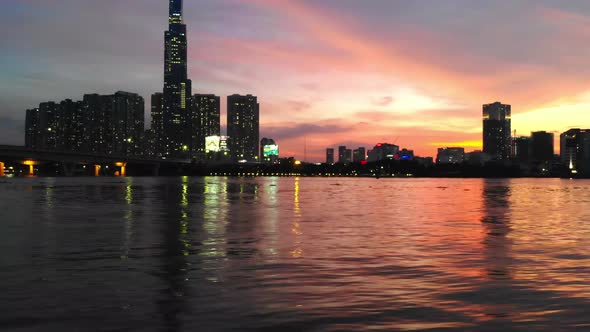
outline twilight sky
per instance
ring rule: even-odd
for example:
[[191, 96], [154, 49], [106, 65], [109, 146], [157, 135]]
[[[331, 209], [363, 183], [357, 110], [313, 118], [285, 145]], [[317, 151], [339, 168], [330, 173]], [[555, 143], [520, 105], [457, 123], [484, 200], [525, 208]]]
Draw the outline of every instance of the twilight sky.
[[[341, 145], [372, 147], [377, 142], [395, 143], [424, 155], [434, 156], [438, 146], [465, 146], [470, 150], [481, 147], [481, 104], [499, 100], [513, 106], [513, 127], [520, 135], [535, 130], [562, 131], [570, 127], [590, 127], [590, 2], [586, 0], [520, 0], [516, 1], [426, 0], [185, 0], [185, 20], [189, 30], [189, 76], [193, 81], [193, 93], [215, 93], [223, 97], [235, 93], [258, 95], [261, 103], [261, 137], [273, 137], [281, 146], [281, 155], [302, 157], [306, 139], [309, 161], [322, 161], [325, 147]], [[0, 144], [23, 144], [24, 111], [48, 100], [81, 99], [84, 93], [111, 93], [120, 90], [140, 93], [146, 100], [146, 120], [149, 124], [149, 96], [163, 88], [163, 35], [167, 25], [167, 0], [7, 0], [0, 15]], [[222, 120], [225, 124], [225, 105], [223, 101]]]

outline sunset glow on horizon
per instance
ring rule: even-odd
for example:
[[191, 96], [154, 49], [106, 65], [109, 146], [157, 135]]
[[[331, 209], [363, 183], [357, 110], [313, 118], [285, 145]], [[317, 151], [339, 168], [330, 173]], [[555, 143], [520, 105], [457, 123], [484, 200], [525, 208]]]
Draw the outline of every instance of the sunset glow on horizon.
[[[185, 2], [185, 21], [188, 29], [189, 77], [193, 82], [193, 93], [213, 93], [222, 97], [222, 124], [225, 124], [225, 96], [236, 93], [257, 95], [260, 103], [260, 137], [274, 138], [280, 146], [281, 155], [308, 161], [324, 161], [326, 148], [342, 145], [371, 148], [378, 142], [396, 144], [421, 156], [435, 156], [438, 147], [461, 146], [468, 151], [481, 149], [482, 123], [482, 104], [498, 101], [512, 105], [512, 129], [522, 136], [538, 130], [560, 133], [572, 127], [590, 127], [589, 45], [585, 42], [590, 39], [590, 3], [579, 1], [558, 4], [554, 1], [491, 1], [484, 3], [465, 0], [373, 1], [347, 0], [203, 0]], [[19, 0], [1, 15], [2, 52], [0, 60], [3, 74], [0, 85], [4, 91], [0, 111], [0, 144], [21, 144], [25, 110], [45, 101], [67, 98], [79, 100], [84, 93], [111, 93], [121, 90], [139, 93], [146, 99], [146, 123], [149, 123], [149, 95], [162, 90], [163, 33], [167, 24], [167, 1], [155, 0], [96, 1], [85, 0], [50, 2], [42, 0]]]

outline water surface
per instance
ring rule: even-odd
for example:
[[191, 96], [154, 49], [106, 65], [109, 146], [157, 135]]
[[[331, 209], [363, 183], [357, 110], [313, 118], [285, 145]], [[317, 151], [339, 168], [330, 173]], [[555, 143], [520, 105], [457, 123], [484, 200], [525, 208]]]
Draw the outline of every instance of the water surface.
[[590, 180], [520, 179], [510, 180], [303, 178], [182, 178], [120, 178], [0, 179], [0, 329], [23, 331], [125, 330], [130, 331], [267, 331], [474, 330], [531, 331], [590, 330]]

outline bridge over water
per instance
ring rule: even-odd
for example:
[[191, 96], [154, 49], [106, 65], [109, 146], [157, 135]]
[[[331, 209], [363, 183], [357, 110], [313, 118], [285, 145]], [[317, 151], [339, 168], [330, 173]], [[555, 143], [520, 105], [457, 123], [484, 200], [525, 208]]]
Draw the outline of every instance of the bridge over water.
[[0, 177], [8, 173], [13, 173], [17, 175], [26, 175], [31, 176], [39, 174], [44, 175], [61, 175], [65, 176], [80, 175], [91, 175], [95, 176], [106, 175], [125, 176], [130, 173], [134, 175], [150, 175], [157, 176], [162, 169], [175, 173], [186, 171], [195, 165], [189, 159], [156, 159], [137, 156], [121, 156], [49, 150], [31, 149], [19, 146], [0, 145]]

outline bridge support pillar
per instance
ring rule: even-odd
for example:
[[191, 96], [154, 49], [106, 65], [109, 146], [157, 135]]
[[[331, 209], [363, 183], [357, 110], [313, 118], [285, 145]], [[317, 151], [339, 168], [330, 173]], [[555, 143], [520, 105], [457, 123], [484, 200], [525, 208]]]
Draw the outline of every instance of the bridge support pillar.
[[38, 162], [30, 160], [27, 160], [23, 162], [23, 165], [28, 166], [28, 171], [27, 176], [35, 176], [35, 171], [34, 166], [39, 164]]
[[0, 162], [0, 177], [1, 177], [5, 176], [5, 172], [4, 170], [5, 164], [4, 162]]
[[62, 169], [63, 175], [69, 177], [73, 176], [73, 172], [75, 167], [75, 165], [71, 163], [62, 163]]
[[95, 177], [99, 177], [100, 175], [101, 165], [94, 165], [93, 174]]
[[125, 162], [117, 162], [116, 161], [115, 166], [120, 168], [121, 169], [117, 172], [118, 174], [118, 176], [125, 177], [126, 177], [126, 173], [127, 163]]
[[159, 172], [160, 166], [161, 165], [157, 164], [153, 166], [152, 171], [152, 176], [156, 177], [159, 176]]

